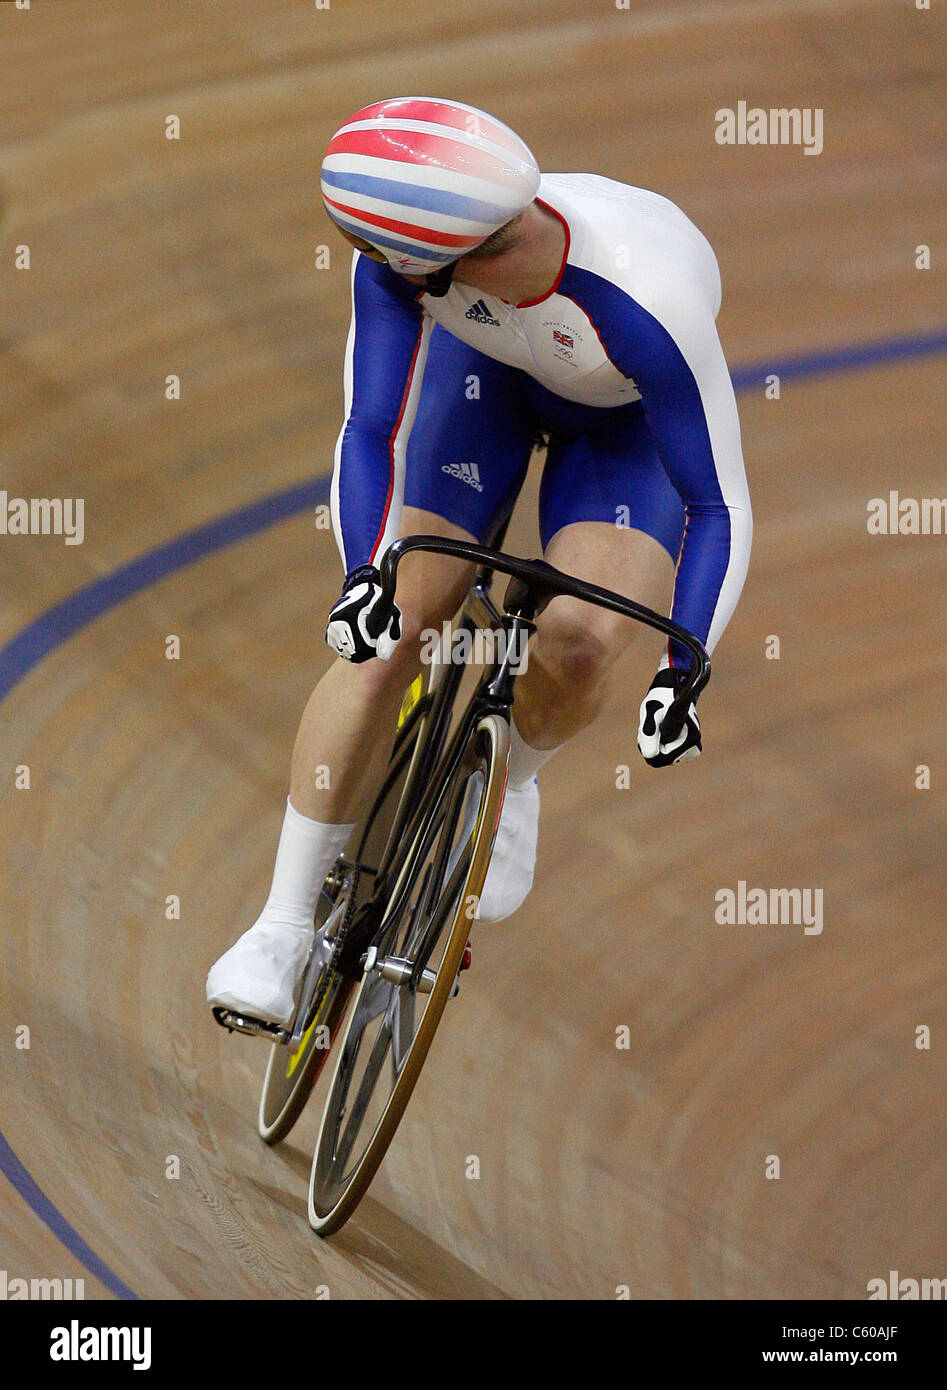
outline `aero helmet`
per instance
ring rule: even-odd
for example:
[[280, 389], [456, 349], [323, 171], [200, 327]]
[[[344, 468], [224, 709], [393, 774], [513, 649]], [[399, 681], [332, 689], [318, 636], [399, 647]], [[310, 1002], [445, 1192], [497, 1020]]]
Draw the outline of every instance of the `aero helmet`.
[[524, 210], [537, 195], [541, 175], [532, 153], [513, 131], [490, 115], [462, 103], [425, 97], [403, 97], [375, 103], [356, 112], [331, 138], [322, 164], [321, 187], [327, 213], [340, 228], [372, 244], [398, 273], [424, 275], [443, 270]]

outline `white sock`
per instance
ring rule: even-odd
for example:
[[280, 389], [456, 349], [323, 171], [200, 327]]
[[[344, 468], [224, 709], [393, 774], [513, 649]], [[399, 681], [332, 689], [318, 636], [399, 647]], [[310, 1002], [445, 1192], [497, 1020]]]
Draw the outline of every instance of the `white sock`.
[[316, 822], [300, 814], [287, 798], [286, 811], [277, 851], [270, 894], [259, 921], [265, 920], [311, 928], [321, 887], [330, 868], [350, 837], [355, 824], [343, 825]]
[[510, 725], [511, 745], [508, 783], [511, 788], [520, 788], [531, 782], [541, 768], [559, 749], [562, 745], [547, 749], [536, 749], [525, 742], [516, 725], [515, 720], [511, 715]]

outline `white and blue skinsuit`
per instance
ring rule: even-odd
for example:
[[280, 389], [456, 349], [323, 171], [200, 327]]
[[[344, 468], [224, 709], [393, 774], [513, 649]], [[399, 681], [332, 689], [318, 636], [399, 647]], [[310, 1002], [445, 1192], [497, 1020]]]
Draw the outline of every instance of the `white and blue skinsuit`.
[[[485, 542], [515, 504], [536, 438], [549, 438], [540, 494], [539, 519], [543, 548], [562, 526], [593, 520], [638, 528], [658, 540], [678, 566], [671, 617], [713, 650], [733, 612], [744, 585], [752, 539], [752, 519], [733, 387], [714, 323], [720, 304], [720, 276], [715, 256], [705, 237], [675, 205], [659, 195], [591, 174], [547, 174], [542, 177], [538, 200], [561, 219], [568, 233], [561, 271], [551, 291], [538, 300], [514, 305], [455, 281], [445, 296], [436, 299], [385, 265], [355, 251], [352, 270], [353, 309], [344, 366], [345, 420], [337, 443], [332, 488], [333, 523], [345, 570], [375, 562], [397, 535], [403, 503], [441, 515]], [[667, 658], [674, 667], [689, 667], [690, 653], [671, 641]]]

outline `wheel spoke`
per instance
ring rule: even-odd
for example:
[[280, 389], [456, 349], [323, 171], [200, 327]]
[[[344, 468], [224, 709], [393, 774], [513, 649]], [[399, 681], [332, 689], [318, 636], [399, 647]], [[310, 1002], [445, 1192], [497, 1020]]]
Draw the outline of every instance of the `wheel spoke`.
[[[387, 1012], [379, 1028], [355, 1096], [348, 1106], [348, 1120], [340, 1130], [338, 1139], [334, 1147], [334, 1167], [341, 1178], [346, 1172], [351, 1151], [359, 1134], [364, 1117], [371, 1102], [377, 1080], [383, 1068], [389, 1051], [392, 1034], [391, 1024]], [[355, 1055], [361, 1047], [363, 1034], [354, 1050], [352, 1064], [354, 1071]]]
[[354, 1207], [386, 1150], [409, 1097], [456, 978], [469, 924], [461, 917], [477, 846], [483, 844], [484, 826], [495, 824], [503, 784], [497, 773], [500, 755], [505, 759], [508, 737], [504, 720], [491, 714], [480, 724], [454, 762], [448, 781], [411, 834], [413, 842], [371, 947], [370, 967], [348, 1016], [345, 1035], [330, 1090], [310, 1180], [310, 1222], [325, 1234], [338, 1226]]
[[[425, 969], [441, 935], [448, 917], [453, 910], [466, 880], [472, 855], [473, 841], [477, 827], [477, 816], [465, 818], [462, 840], [452, 847], [450, 873], [447, 884], [442, 890], [433, 912], [425, 925], [423, 937], [419, 943], [414, 964], [414, 979], [419, 979], [421, 972]], [[472, 809], [478, 810], [483, 791], [482, 782], [478, 787], [476, 798], [472, 800]], [[465, 810], [470, 787], [475, 778], [471, 776], [464, 785], [464, 796]]]
[[392, 1086], [396, 1082], [401, 1073], [411, 1044], [415, 1035], [415, 992], [408, 986], [400, 986], [396, 992], [392, 1022], [392, 1065], [393, 1069]]
[[444, 811], [442, 820], [436, 831], [436, 851], [434, 861], [429, 870], [427, 881], [419, 898], [420, 911], [419, 915], [422, 923], [431, 916], [431, 905], [440, 899], [446, 870], [454, 836], [462, 807], [466, 799], [465, 794], [470, 779], [466, 779], [452, 788], [449, 802]]
[[[344, 1179], [363, 1125], [367, 1145], [374, 1131], [369, 1112], [381, 1110], [402, 1073], [427, 1002], [418, 996], [413, 980], [397, 985], [371, 972], [363, 985], [349, 1032], [342, 1093], [346, 1098], [333, 1145], [332, 1172], [337, 1181]], [[407, 895], [400, 924], [391, 924], [395, 929], [383, 929], [389, 951], [415, 964], [414, 981], [431, 956], [467, 874], [470, 860], [469, 838], [476, 825], [476, 817], [468, 816], [462, 827], [464, 836], [458, 845], [453, 843], [462, 812], [466, 811], [473, 774], [468, 774], [450, 793], [423, 839], [428, 848], [416, 891]], [[391, 1083], [371, 1106], [388, 1053], [391, 1057]], [[378, 1028], [367, 1060], [361, 1061], [370, 1027], [378, 1021]], [[448, 863], [451, 869], [446, 892], [443, 884]]]

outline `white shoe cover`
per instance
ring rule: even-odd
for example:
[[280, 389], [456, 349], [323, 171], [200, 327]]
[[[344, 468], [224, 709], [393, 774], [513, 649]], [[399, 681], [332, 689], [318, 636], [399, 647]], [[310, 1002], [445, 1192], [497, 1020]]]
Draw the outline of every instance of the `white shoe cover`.
[[284, 1024], [290, 1021], [295, 1010], [294, 992], [305, 966], [314, 936], [314, 928], [260, 920], [244, 934], [210, 969], [206, 980], [207, 1000], [210, 1005], [227, 1008], [269, 1022]]
[[510, 916], [520, 907], [532, 888], [537, 849], [540, 802], [538, 784], [535, 778], [521, 787], [507, 789], [492, 857], [481, 896], [477, 919], [486, 922], [499, 922]]

